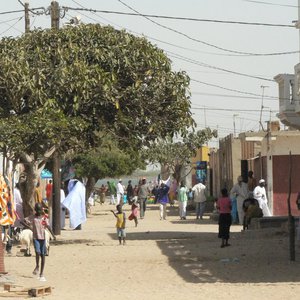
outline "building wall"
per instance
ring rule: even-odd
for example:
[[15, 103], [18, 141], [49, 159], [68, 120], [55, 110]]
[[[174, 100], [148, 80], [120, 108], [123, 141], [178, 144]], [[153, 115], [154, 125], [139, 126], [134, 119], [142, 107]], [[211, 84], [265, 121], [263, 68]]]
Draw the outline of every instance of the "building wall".
[[212, 148], [214, 149], [211, 149], [210, 154], [209, 169], [212, 174], [211, 176], [212, 178], [212, 185], [211, 183], [212, 188], [211, 192], [213, 196], [218, 197], [220, 193], [220, 166], [219, 159], [220, 151], [216, 149]]
[[[288, 215], [288, 207], [287, 202], [289, 187], [289, 155], [273, 156], [273, 215]], [[296, 208], [296, 200], [298, 192], [300, 192], [300, 176], [299, 178], [300, 170], [300, 155], [292, 155], [292, 162], [291, 201], [292, 215], [300, 215], [300, 211]]]

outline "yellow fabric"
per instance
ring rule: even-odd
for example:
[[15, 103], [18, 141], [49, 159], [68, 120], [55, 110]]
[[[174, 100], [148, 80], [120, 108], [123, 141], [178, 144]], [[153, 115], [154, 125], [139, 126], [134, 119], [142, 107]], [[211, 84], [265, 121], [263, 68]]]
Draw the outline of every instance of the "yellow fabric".
[[14, 206], [12, 196], [11, 198], [10, 190], [5, 181], [3, 176], [0, 176], [0, 206], [1, 210], [0, 215], [0, 225], [5, 226], [14, 224], [16, 217], [14, 210]]
[[124, 213], [118, 213], [117, 215], [116, 213], [117, 220], [116, 224], [116, 228], [124, 228], [125, 226], [124, 227], [125, 223], [124, 225], [125, 222], [124, 217]]
[[35, 188], [34, 197], [35, 203], [42, 203], [42, 195], [40, 190], [41, 189], [37, 187]]

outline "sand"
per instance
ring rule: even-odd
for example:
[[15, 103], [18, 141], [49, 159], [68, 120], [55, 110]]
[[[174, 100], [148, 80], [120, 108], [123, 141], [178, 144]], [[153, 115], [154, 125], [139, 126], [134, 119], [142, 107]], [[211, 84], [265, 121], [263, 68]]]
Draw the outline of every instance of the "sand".
[[[296, 262], [289, 262], [288, 237], [286, 233], [275, 230], [241, 232], [241, 226], [235, 225], [231, 227], [231, 247], [220, 248], [220, 241], [217, 237], [218, 225], [207, 217], [203, 220], [196, 220], [193, 213], [189, 212], [187, 220], [179, 220], [177, 208], [168, 208], [168, 218], [164, 221], [159, 220], [158, 206], [150, 204], [144, 220], [140, 220], [136, 229], [133, 221], [127, 221], [127, 245], [119, 247], [115, 231], [115, 220], [110, 211], [113, 207], [108, 204], [101, 205], [97, 203], [81, 231], [63, 230], [55, 243], [51, 243], [50, 256], [46, 258], [45, 276], [47, 281], [41, 284], [32, 273], [36, 257], [18, 257], [15, 253], [21, 249], [14, 245], [13, 256], [5, 256], [6, 277], [15, 283], [27, 287], [50, 285], [53, 293], [44, 299], [148, 299], [252, 299], [297, 299], [300, 294], [300, 248], [298, 244], [296, 250]], [[129, 215], [129, 206], [125, 204], [125, 212]]]

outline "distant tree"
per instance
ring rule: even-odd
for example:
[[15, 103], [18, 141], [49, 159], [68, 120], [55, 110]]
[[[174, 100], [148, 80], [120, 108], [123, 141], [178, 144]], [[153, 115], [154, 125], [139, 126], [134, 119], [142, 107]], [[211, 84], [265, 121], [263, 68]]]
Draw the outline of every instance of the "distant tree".
[[87, 195], [90, 195], [97, 181], [106, 177], [119, 177], [125, 175], [130, 175], [138, 168], [145, 168], [145, 165], [139, 156], [135, 153], [127, 154], [123, 152], [119, 149], [115, 147], [111, 148], [112, 149], [107, 148], [103, 149], [100, 148], [91, 150], [85, 153], [80, 154], [74, 157], [72, 160], [73, 165], [75, 169], [76, 176], [81, 177], [87, 178], [86, 191]]
[[155, 142], [148, 148], [143, 151], [143, 157], [152, 163], [159, 163], [165, 171], [165, 174], [162, 174], [164, 180], [171, 174], [179, 183], [182, 179], [183, 169], [188, 165], [190, 165], [191, 158], [195, 156], [198, 149], [202, 146], [212, 138], [217, 136], [217, 131], [207, 128], [205, 129], [190, 133], [184, 137], [179, 141], [173, 138], [161, 139]]
[[3, 38], [0, 43], [0, 146], [7, 157], [18, 163], [23, 163], [25, 168], [24, 173], [25, 183], [22, 190], [26, 215], [31, 212], [34, 181], [39, 175], [47, 160], [56, 151], [63, 153], [70, 149], [89, 149], [97, 146], [108, 132], [118, 141], [119, 146], [125, 148], [129, 146], [136, 150], [160, 137], [173, 136], [179, 132], [185, 133], [188, 127], [195, 125], [190, 110], [190, 103], [188, 90], [189, 78], [184, 72], [172, 72], [170, 61], [162, 51], [148, 42], [145, 38], [136, 37], [123, 31], [118, 31], [111, 27], [102, 27], [98, 25], [82, 25], [77, 27], [67, 27], [58, 31], [48, 30], [38, 30], [17, 38]]

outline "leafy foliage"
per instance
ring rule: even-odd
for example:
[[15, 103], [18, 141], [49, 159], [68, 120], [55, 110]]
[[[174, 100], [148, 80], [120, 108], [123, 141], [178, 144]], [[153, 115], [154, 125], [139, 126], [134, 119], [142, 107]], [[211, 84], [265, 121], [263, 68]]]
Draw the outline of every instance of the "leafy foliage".
[[[78, 27], [68, 27], [58, 31], [46, 30], [35, 31], [18, 38], [3, 38], [0, 43], [0, 118], [9, 125], [5, 142], [12, 151], [18, 145], [18, 151], [25, 151], [30, 154], [44, 151], [45, 145], [71, 147], [80, 143], [84, 148], [96, 145], [99, 140], [98, 131], [109, 132], [119, 139], [122, 144], [139, 148], [142, 144], [146, 144], [158, 137], [165, 137], [183, 131], [194, 124], [190, 111], [188, 92], [189, 77], [183, 72], [173, 72], [169, 60], [162, 51], [151, 44], [144, 38], [139, 38], [122, 31], [118, 31], [111, 27], [102, 27], [98, 25], [83, 25]], [[38, 138], [40, 130], [45, 133], [42, 139], [31, 140], [31, 147], [28, 149], [28, 136], [32, 136], [34, 130]], [[22, 137], [17, 141], [9, 139], [17, 130]], [[68, 122], [70, 126], [63, 126], [63, 131], [59, 135], [55, 129]], [[48, 126], [54, 113], [53, 126]], [[28, 120], [36, 119], [36, 126]], [[18, 118], [17, 126], [13, 125]], [[20, 130], [21, 123], [25, 127]], [[166, 115], [168, 123], [166, 127]]]
[[[3, 38], [0, 42], [0, 137], [2, 150], [13, 158], [26, 164], [27, 177], [32, 181], [47, 159], [56, 149], [63, 153], [69, 150], [75, 151], [92, 149], [101, 144], [104, 135], [108, 134], [118, 141], [118, 146], [124, 149], [129, 147], [136, 152], [144, 145], [149, 145], [151, 141], [180, 133], [185, 135], [188, 128], [194, 125], [190, 110], [190, 104], [188, 88], [190, 78], [183, 72], [172, 72], [170, 61], [162, 51], [148, 42], [145, 38], [136, 37], [123, 31], [118, 31], [111, 27], [102, 27], [97, 24], [63, 28], [59, 30], [37, 30], [17, 38]], [[33, 194], [33, 182], [28, 185]], [[30, 201], [26, 195], [23, 201]]]
[[83, 153], [75, 157], [72, 161], [76, 171], [76, 175], [80, 177], [93, 177], [97, 180], [107, 177], [117, 177], [123, 175], [130, 175], [135, 170], [139, 167], [142, 167], [143, 165], [139, 158], [125, 153], [118, 149], [115, 148], [110, 150], [108, 149], [100, 149], [97, 151], [93, 150], [87, 153]]
[[207, 129], [200, 130], [196, 132], [192, 132], [187, 135], [180, 141], [174, 141], [174, 139], [163, 139], [159, 140], [152, 145], [144, 151], [143, 156], [147, 160], [152, 163], [159, 163], [167, 168], [179, 182], [180, 178], [180, 171], [182, 167], [190, 163], [191, 158], [196, 155], [197, 150], [212, 138], [217, 136], [217, 131], [206, 128]]

